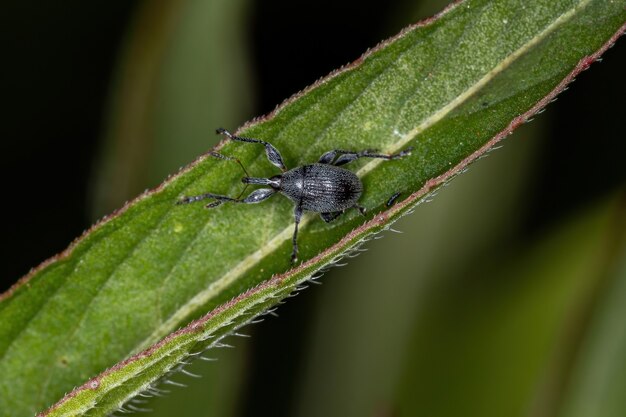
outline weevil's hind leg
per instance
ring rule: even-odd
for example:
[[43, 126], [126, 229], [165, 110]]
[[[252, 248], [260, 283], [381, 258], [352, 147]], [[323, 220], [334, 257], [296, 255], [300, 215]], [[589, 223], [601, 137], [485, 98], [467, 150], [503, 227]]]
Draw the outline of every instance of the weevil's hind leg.
[[215, 131], [219, 134], [223, 134], [227, 136], [231, 140], [249, 143], [257, 143], [261, 144], [265, 146], [266, 154], [268, 159], [271, 163], [279, 168], [284, 172], [287, 170], [284, 164], [282, 157], [277, 149], [271, 144], [262, 140], [250, 138], [241, 137], [233, 135], [227, 130], [223, 128], [220, 128]]
[[297, 204], [294, 210], [294, 215], [295, 225], [294, 232], [292, 240], [292, 246], [291, 263], [294, 264], [297, 262], [298, 247], [297, 242], [298, 227], [302, 216], [302, 208]]
[[367, 209], [365, 207], [358, 205], [360, 204], [355, 204], [353, 207], [359, 210], [359, 211], [362, 216], [366, 216]]
[[335, 212], [324, 212], [320, 213], [320, 217], [327, 223], [328, 223], [336, 219], [337, 217], [343, 213], [343, 211], [339, 211]]
[[214, 208], [225, 202], [229, 202], [249, 204], [258, 203], [272, 196], [276, 191], [270, 188], [268, 189], [262, 188], [264, 189], [258, 189], [249, 194], [245, 199], [235, 198], [211, 193], [207, 193], [195, 196], [185, 197], [178, 201], [177, 204], [187, 204], [207, 199], [215, 199], [215, 201], [206, 205], [206, 208]]
[[373, 158], [391, 160], [399, 159], [410, 154], [413, 147], [410, 147], [398, 153], [389, 155], [377, 153], [373, 150], [355, 151], [340, 150], [338, 149], [329, 151], [322, 155], [317, 163], [330, 164], [337, 166], [344, 165], [357, 159], [365, 157], [366, 158]]

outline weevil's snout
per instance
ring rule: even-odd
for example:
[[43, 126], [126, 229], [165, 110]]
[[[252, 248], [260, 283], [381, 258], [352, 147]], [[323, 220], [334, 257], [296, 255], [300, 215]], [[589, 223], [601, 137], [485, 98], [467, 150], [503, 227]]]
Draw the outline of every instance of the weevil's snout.
[[242, 183], [246, 184], [265, 185], [270, 186], [273, 188], [279, 188], [280, 186], [281, 176], [273, 176], [275, 177], [268, 178], [246, 177], [242, 177]]

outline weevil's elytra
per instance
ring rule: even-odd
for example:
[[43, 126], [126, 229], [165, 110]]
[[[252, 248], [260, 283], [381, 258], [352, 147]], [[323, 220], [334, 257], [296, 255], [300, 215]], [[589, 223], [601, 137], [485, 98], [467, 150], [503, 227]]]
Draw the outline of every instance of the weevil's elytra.
[[280, 191], [295, 202], [295, 204], [300, 204], [303, 210], [321, 213], [342, 211], [355, 206], [362, 193], [363, 189], [360, 179], [352, 172], [336, 166], [316, 163], [295, 168], [283, 174]]
[[273, 145], [262, 140], [235, 136], [221, 127], [216, 133], [223, 134], [235, 141], [261, 144], [265, 147], [267, 158], [272, 164], [281, 169], [282, 174], [267, 178], [250, 177], [241, 163], [237, 159], [213, 152], [210, 154], [218, 158], [237, 161], [247, 175], [241, 179], [243, 183], [270, 187], [257, 189], [243, 199], [208, 193], [182, 198], [177, 204], [185, 204], [208, 199], [216, 200], [205, 207], [213, 208], [225, 202], [243, 203], [248, 204], [261, 202], [278, 192], [286, 196], [294, 202], [294, 211], [295, 227], [292, 241], [293, 247], [291, 258], [292, 263], [296, 263], [298, 250], [297, 241], [298, 226], [304, 211], [320, 213], [320, 217], [328, 223], [350, 208], [357, 208], [363, 215], [366, 208], [359, 206], [358, 201], [363, 191], [363, 184], [357, 175], [341, 166], [363, 157], [391, 160], [398, 159], [410, 154], [412, 147], [393, 155], [378, 154], [371, 150], [358, 151], [332, 150], [323, 154], [316, 163], [308, 164], [287, 170], [279, 152]]

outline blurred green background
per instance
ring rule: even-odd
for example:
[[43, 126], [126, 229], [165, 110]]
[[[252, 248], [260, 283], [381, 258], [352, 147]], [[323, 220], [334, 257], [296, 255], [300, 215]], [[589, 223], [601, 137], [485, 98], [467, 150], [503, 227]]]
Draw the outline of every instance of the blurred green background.
[[[625, 416], [626, 412], [626, 181], [624, 117], [626, 43], [623, 39], [531, 123], [523, 126], [498, 149], [393, 227], [404, 234], [390, 233], [366, 245], [367, 253], [322, 277], [323, 285], [305, 291], [278, 310], [279, 315], [246, 329], [253, 338], [230, 338], [235, 348], [211, 352], [220, 361], [196, 363], [191, 370], [203, 376], [198, 380], [182, 375], [175, 379], [191, 386], [146, 404], [156, 415], [199, 416]], [[176, 171], [218, 141], [212, 130], [220, 126], [233, 129], [255, 116], [267, 113], [283, 100], [413, 22], [438, 12], [446, 2], [397, 1], [365, 6], [362, 1], [299, 3], [282, 0], [270, 2], [245, 0], [63, 1], [10, 1], [1, 3], [4, 34], [2, 92], [6, 108], [2, 122], [5, 223], [2, 235], [2, 290], [49, 256], [63, 249], [91, 223]]]

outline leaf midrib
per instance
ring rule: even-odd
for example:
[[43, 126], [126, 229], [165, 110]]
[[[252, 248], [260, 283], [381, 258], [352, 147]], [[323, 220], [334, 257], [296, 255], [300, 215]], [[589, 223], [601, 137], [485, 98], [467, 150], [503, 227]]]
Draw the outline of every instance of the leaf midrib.
[[[219, 278], [215, 280], [204, 290], [200, 292], [183, 305], [158, 326], [141, 344], [137, 349], [153, 343], [160, 339], [180, 324], [181, 320], [189, 315], [235, 281], [291, 237], [293, 224], [280, 231], [260, 249], [247, 256], [233, 268]], [[392, 153], [398, 151], [420, 134], [438, 122], [455, 109], [459, 107], [473, 95], [535, 45], [547, 37], [550, 33], [573, 17], [577, 11], [589, 4], [591, 0], [584, 0], [565, 12], [555, 19], [535, 36], [505, 58], [475, 83], [438, 110], [425, 118], [423, 122], [391, 144], [387, 150]], [[365, 176], [382, 162], [381, 160], [371, 160], [356, 172], [359, 177]], [[181, 253], [187, 252], [200, 235], [204, 228], [200, 228]], [[374, 76], [359, 94], [361, 95], [370, 88], [373, 82], [386, 72], [386, 69]], [[301, 226], [302, 228], [314, 217], [309, 214], [302, 219]], [[84, 308], [81, 313], [81, 319], [77, 321], [79, 327], [90, 308]], [[129, 253], [134, 253], [149, 233], [136, 243]], [[101, 286], [106, 286], [117, 269], [116, 266]], [[166, 217], [168, 212], [164, 212], [156, 225], [161, 224]], [[177, 263], [173, 263], [165, 279], [169, 276]], [[88, 306], [91, 306], [96, 296], [89, 301]], [[5, 353], [11, 348], [9, 344]], [[49, 297], [46, 302], [53, 298]]]
[[[204, 305], [216, 295], [226, 288], [270, 253], [276, 250], [282, 243], [291, 238], [293, 231], [293, 225], [285, 228], [277, 234], [260, 249], [251, 254], [220, 278], [211, 282], [206, 289], [197, 294], [175, 312], [165, 321], [155, 331], [133, 350], [134, 354], [157, 342], [179, 326], [181, 322], [198, 308]], [[358, 98], [363, 95], [377, 79], [389, 71], [391, 67], [386, 67], [372, 76], [365, 87], [354, 97]], [[353, 105], [354, 99], [334, 116], [329, 124], [321, 130], [317, 137], [321, 137], [343, 113]], [[316, 216], [310, 213], [305, 213], [300, 223], [301, 227], [309, 223]], [[303, 117], [310, 109], [310, 107], [297, 117], [290, 120], [289, 124], [293, 123], [299, 118]], [[199, 236], [204, 228], [202, 228], [182, 253], [186, 252], [191, 245]], [[416, 45], [410, 44], [399, 56], [403, 56]], [[171, 269], [165, 279], [166, 281], [171, 275]], [[264, 158], [264, 152], [258, 158]]]
[[[404, 135], [396, 142], [392, 143], [386, 151], [393, 153], [397, 152], [406, 145], [418, 135], [438, 122], [468, 99], [535, 45], [544, 39], [551, 33], [574, 16], [576, 12], [589, 4], [591, 0], [583, 0], [567, 11], [563, 13], [536, 35], [504, 59], [484, 76], [442, 108], [426, 118], [421, 124]], [[193, 313], [196, 306], [201, 306], [214, 297], [216, 293], [225, 288], [250, 269], [268, 254], [274, 251], [287, 240], [291, 238], [293, 231], [293, 226], [288, 226], [278, 233], [266, 244], [262, 248], [247, 256], [226, 274], [214, 281], [204, 290], [200, 292], [175, 312], [145, 340], [141, 347], [149, 345], [161, 339], [179, 325], [181, 320]], [[379, 159], [373, 159], [357, 171], [357, 175], [361, 178], [377, 167], [383, 161]], [[314, 217], [311, 213], [307, 213], [300, 222], [301, 229]], [[386, 71], [382, 71], [372, 79], [360, 94], [364, 92], [376, 78], [380, 77]]]

